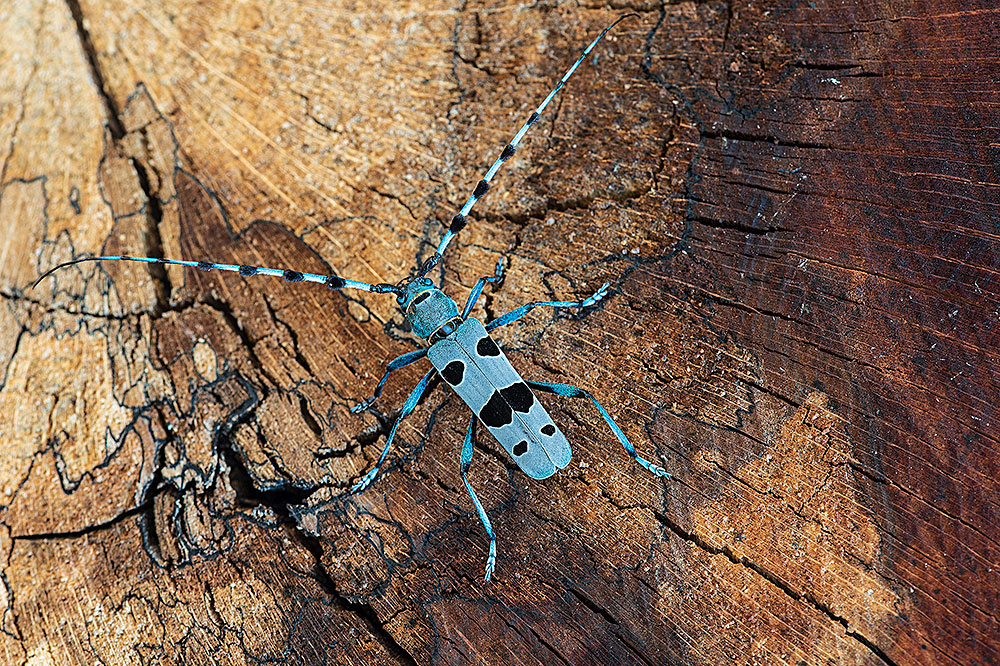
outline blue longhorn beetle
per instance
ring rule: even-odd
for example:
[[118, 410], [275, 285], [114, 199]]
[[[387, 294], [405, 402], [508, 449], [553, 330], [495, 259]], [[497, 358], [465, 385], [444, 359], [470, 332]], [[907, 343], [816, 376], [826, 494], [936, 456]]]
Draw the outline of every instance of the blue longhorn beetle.
[[126, 256], [83, 257], [59, 265], [42, 274], [33, 286], [58, 269], [85, 261], [129, 261], [237, 272], [242, 276], [265, 275], [280, 277], [289, 282], [311, 282], [324, 284], [332, 290], [353, 289], [378, 293], [393, 293], [414, 334], [430, 343], [428, 347], [406, 353], [392, 360], [371, 397], [351, 408], [354, 414], [367, 409], [380, 395], [390, 374], [427, 356], [434, 366], [409, 395], [392, 427], [377, 463], [350, 490], [355, 494], [370, 486], [385, 462], [401, 421], [414, 411], [436, 371], [473, 411], [465, 437], [460, 460], [461, 476], [489, 539], [489, 550], [484, 579], [489, 581], [496, 561], [496, 539], [487, 514], [467, 478], [473, 452], [474, 429], [477, 417], [490, 431], [523, 472], [533, 479], [545, 479], [570, 463], [572, 452], [567, 440], [535, 396], [533, 390], [566, 397], [585, 398], [591, 400], [629, 456], [658, 477], [672, 478], [664, 469], [639, 456], [630, 441], [599, 402], [585, 390], [565, 384], [523, 380], [490, 335], [490, 331], [516, 321], [538, 306], [585, 308], [596, 303], [607, 294], [608, 282], [584, 301], [531, 302], [486, 323], [469, 315], [487, 282], [494, 283], [503, 278], [503, 258], [498, 261], [494, 275], [477, 280], [460, 314], [456, 302], [425, 276], [440, 260], [451, 240], [466, 226], [468, 212], [487, 191], [496, 172], [514, 153], [524, 135], [594, 47], [618, 23], [634, 14], [623, 15], [606, 28], [591, 42], [501, 152], [452, 221], [434, 254], [415, 271], [415, 275], [396, 284], [371, 284], [340, 277], [253, 266]]

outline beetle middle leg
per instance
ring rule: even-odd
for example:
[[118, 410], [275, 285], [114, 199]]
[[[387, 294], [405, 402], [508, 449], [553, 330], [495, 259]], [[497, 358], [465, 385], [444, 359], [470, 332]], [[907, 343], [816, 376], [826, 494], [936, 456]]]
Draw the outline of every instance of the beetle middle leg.
[[385, 384], [392, 372], [407, 366], [427, 356], [427, 348], [422, 348], [401, 355], [390, 362], [384, 375], [378, 383], [373, 395], [352, 407], [350, 411], [353, 413], [358, 413], [370, 407], [381, 395]]
[[389, 434], [385, 445], [378, 461], [374, 467], [367, 473], [352, 487], [351, 492], [356, 493], [366, 489], [376, 477], [390, 450], [399, 425], [404, 418], [413, 412], [419, 401], [423, 396], [432, 378], [436, 374], [436, 370], [431, 370], [422, 378], [404, 404]]

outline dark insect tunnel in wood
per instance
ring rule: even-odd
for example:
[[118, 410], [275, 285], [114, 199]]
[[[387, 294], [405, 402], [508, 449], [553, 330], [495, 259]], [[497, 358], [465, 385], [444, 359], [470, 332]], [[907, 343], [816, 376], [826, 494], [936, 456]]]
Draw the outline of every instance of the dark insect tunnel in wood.
[[[1000, 447], [997, 427], [1000, 375], [1000, 8], [950, 0], [541, 3], [16, 0], [0, 10], [0, 665], [169, 664], [963, 665], [1000, 664]], [[524, 381], [577, 385], [600, 403], [641, 457], [672, 475], [664, 479], [636, 464], [592, 400], [498, 385], [496, 394], [511, 422], [541, 402], [554, 425], [534, 438], [565, 434], [573, 459], [546, 479], [529, 479], [513, 458], [541, 451], [528, 436], [503, 446], [480, 426], [469, 466], [461, 455], [472, 412], [455, 391], [476, 367], [450, 367], [402, 422], [380, 473], [364, 492], [350, 492], [377, 461], [410, 392], [433, 367], [425, 358], [394, 371], [370, 409], [350, 410], [373, 394], [390, 360], [423, 347], [390, 294], [309, 283], [308, 273], [394, 286], [420, 267], [461, 307], [479, 278], [493, 275], [502, 257], [504, 277], [486, 285], [472, 315], [486, 323], [530, 301], [583, 301], [609, 283], [604, 299], [583, 308], [541, 307], [490, 333]], [[125, 262], [81, 262], [31, 284], [56, 264], [99, 254], [230, 263], [236, 272]], [[596, 46], [513, 150], [511, 139], [590, 41], [628, 11], [633, 12]], [[496, 570], [483, 582], [489, 542], [462, 477], [465, 468], [496, 536]], [[288, 269], [282, 276], [238, 275], [239, 265]], [[458, 232], [439, 263], [428, 262], [448, 229]], [[459, 210], [477, 188], [484, 196], [467, 215]], [[507, 159], [491, 181], [485, 171], [501, 154]]]

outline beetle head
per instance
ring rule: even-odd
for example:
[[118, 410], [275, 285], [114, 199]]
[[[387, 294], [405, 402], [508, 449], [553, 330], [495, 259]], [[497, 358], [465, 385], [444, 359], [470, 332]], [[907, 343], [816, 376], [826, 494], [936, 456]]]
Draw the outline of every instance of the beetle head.
[[419, 278], [407, 284], [404, 291], [397, 299], [403, 314], [411, 324], [413, 332], [421, 338], [426, 339], [445, 325], [459, 318], [459, 314], [457, 304], [441, 290], [437, 288], [429, 278]]

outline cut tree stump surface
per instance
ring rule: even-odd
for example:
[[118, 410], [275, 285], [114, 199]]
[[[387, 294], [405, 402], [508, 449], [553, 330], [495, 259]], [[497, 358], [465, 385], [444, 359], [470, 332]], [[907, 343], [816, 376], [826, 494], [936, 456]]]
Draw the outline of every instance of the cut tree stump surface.
[[[0, 664], [1000, 664], [1000, 450], [997, 439], [1000, 201], [1000, 10], [954, 2], [716, 2], [621, 5], [276, 2], [17, 0], [0, 10]], [[542, 482], [528, 480], [484, 431], [469, 475], [498, 532], [498, 569], [485, 584], [486, 539], [459, 475], [459, 450], [470, 412], [455, 395], [439, 385], [405, 422], [384, 473], [361, 495], [348, 490], [375, 463], [392, 420], [427, 363], [396, 372], [371, 414], [351, 415], [348, 408], [371, 393], [388, 360], [417, 346], [390, 296], [175, 268], [84, 263], [29, 288], [40, 272], [88, 253], [146, 255], [271, 266], [395, 283], [428, 254], [484, 170], [589, 39], [626, 9], [637, 11], [602, 42], [534, 127], [433, 275], [459, 302], [502, 255], [510, 267], [502, 285], [488, 286], [476, 315], [487, 319], [531, 300], [584, 298], [607, 280], [610, 296], [585, 312], [539, 309], [497, 336], [525, 378], [579, 384], [601, 400], [642, 454], [673, 472], [673, 481], [657, 479], [629, 460], [589, 402], [542, 398], [575, 448], [569, 468]]]

